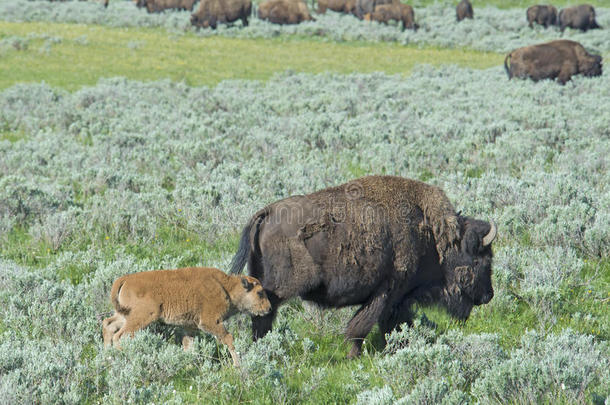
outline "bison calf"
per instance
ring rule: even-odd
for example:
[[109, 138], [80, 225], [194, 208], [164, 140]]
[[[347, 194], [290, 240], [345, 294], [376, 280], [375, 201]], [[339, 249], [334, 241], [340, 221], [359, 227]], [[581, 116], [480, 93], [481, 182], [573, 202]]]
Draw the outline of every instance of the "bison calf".
[[533, 23], [538, 23], [536, 24], [543, 25], [546, 29], [549, 26], [557, 24], [557, 10], [554, 6], [550, 5], [535, 5], [528, 8], [526, 14], [529, 27], [533, 29]]
[[313, 21], [306, 4], [300, 0], [268, 0], [259, 4], [258, 15], [259, 19], [267, 20], [272, 23], [284, 25], [285, 24], [298, 24], [304, 21]]
[[408, 28], [416, 30], [419, 26], [414, 23], [414, 12], [412, 7], [403, 3], [395, 2], [396, 3], [377, 5], [372, 13], [368, 13], [364, 15], [364, 20], [371, 21], [375, 21], [386, 24], [391, 20], [400, 21], [402, 24], [402, 31]]
[[471, 3], [467, 0], [463, 0], [457, 5], [456, 9], [456, 13], [457, 21], [459, 22], [466, 18], [473, 19], [473, 9]]
[[195, 332], [201, 330], [210, 333], [227, 346], [232, 357], [234, 365], [238, 365], [239, 361], [233, 345], [233, 338], [222, 322], [238, 312], [246, 312], [252, 315], [263, 316], [270, 311], [271, 305], [259, 281], [253, 277], [228, 275], [215, 268], [196, 267], [173, 270], [161, 270], [136, 273], [118, 278], [113, 284], [111, 291], [111, 301], [115, 309], [115, 314], [103, 321], [103, 340], [106, 347], [113, 344], [118, 347], [120, 338], [126, 334], [131, 335], [157, 320], [184, 327], [188, 333], [182, 343], [187, 348]]
[[252, 6], [251, 0], [201, 0], [198, 10], [191, 15], [191, 24], [197, 27], [216, 29], [218, 23], [230, 23], [235, 21], [241, 19], [243, 26], [248, 26], [248, 18], [251, 14]]
[[[557, 79], [562, 85], [570, 80], [573, 75], [582, 74], [586, 76], [598, 76], [602, 74], [602, 56], [589, 54], [582, 45], [577, 42], [568, 40], [557, 40], [546, 43], [519, 48], [509, 53], [505, 58], [504, 66], [509, 78], [515, 77], [524, 78], [528, 77], [535, 81], [543, 79]], [[510, 67], [508, 63], [510, 59]]]
[[586, 4], [584, 4], [568, 8], [562, 9], [559, 14], [559, 24], [562, 32], [568, 27], [586, 32], [589, 29], [596, 29], [601, 28], [597, 23], [595, 19], [595, 10], [593, 6]]

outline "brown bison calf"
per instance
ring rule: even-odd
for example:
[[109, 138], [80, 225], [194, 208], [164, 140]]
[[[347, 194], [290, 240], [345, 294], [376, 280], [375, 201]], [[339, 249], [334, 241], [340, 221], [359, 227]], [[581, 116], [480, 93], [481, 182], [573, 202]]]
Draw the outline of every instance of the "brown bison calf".
[[551, 25], [557, 25], [557, 10], [554, 6], [550, 5], [535, 5], [528, 8], [526, 14], [529, 27], [533, 29], [533, 24], [534, 22], [547, 28]]
[[235, 21], [241, 19], [243, 26], [248, 26], [248, 18], [251, 14], [252, 6], [251, 0], [201, 0], [198, 10], [191, 15], [191, 24], [197, 27], [201, 27], [206, 28], [210, 27], [216, 29], [218, 23], [230, 23]]
[[[515, 77], [524, 78], [528, 77], [535, 81], [543, 79], [557, 79], [562, 85], [570, 80], [573, 75], [582, 74], [586, 76], [598, 76], [602, 74], [602, 56], [589, 54], [582, 45], [577, 42], [568, 40], [555, 40], [547, 43], [523, 47], [510, 52], [505, 58], [504, 66], [509, 78]], [[510, 66], [507, 64], [510, 59]]]
[[416, 30], [419, 26], [414, 23], [414, 13], [413, 8], [409, 5], [404, 4], [397, 2], [387, 4], [377, 5], [372, 13], [368, 13], [364, 15], [364, 19], [368, 21], [375, 21], [386, 24], [391, 20], [399, 21], [402, 22], [402, 29], [404, 30], [407, 28]]
[[137, 7], [146, 7], [149, 13], [161, 12], [168, 9], [175, 9], [191, 11], [193, 7], [196, 0], [135, 0]]
[[260, 19], [267, 20], [272, 23], [284, 25], [285, 24], [297, 24], [303, 21], [313, 21], [306, 4], [302, 1], [298, 0], [268, 0], [259, 4], [258, 16]]
[[568, 8], [562, 9], [559, 14], [559, 24], [562, 32], [568, 27], [586, 32], [589, 29], [594, 29], [601, 28], [597, 23], [595, 19], [595, 10], [593, 6], [586, 4], [584, 4]]
[[259, 281], [253, 277], [228, 275], [215, 268], [194, 267], [171, 270], [150, 271], [131, 274], [118, 278], [113, 284], [111, 291], [111, 301], [115, 309], [115, 314], [103, 321], [103, 340], [106, 347], [112, 345], [119, 346], [119, 340], [126, 334], [131, 335], [157, 320], [184, 327], [188, 333], [182, 343], [186, 349], [198, 329], [212, 334], [227, 346], [232, 357], [234, 365], [238, 365], [239, 361], [233, 345], [233, 338], [222, 322], [238, 312], [246, 312], [252, 315], [261, 316], [267, 314], [272, 307]]
[[471, 3], [467, 0], [463, 0], [457, 5], [456, 9], [456, 13], [457, 21], [459, 22], [466, 18], [473, 19], [473, 9]]
[[337, 12], [349, 14], [354, 14], [355, 12], [356, 0], [318, 0], [318, 6], [317, 13], [319, 14], [326, 13], [327, 9]]

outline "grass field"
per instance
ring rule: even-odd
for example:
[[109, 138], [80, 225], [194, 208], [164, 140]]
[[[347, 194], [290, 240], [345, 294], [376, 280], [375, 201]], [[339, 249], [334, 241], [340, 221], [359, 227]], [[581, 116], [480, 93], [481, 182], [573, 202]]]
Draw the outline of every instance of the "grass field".
[[[378, 71], [390, 74], [408, 74], [415, 64], [455, 64], [468, 67], [487, 68], [501, 63], [502, 58], [499, 54], [470, 51], [437, 49], [420, 49], [394, 44], [350, 43], [330, 43], [300, 39], [238, 39], [218, 37], [202, 38], [188, 33], [180, 37], [172, 36], [159, 29], [125, 29], [69, 24], [25, 23], [12, 23], [0, 22], [0, 39], [10, 37], [33, 37], [26, 49], [6, 51], [0, 61], [0, 88], [5, 88], [15, 83], [44, 81], [51, 85], [73, 90], [85, 85], [93, 85], [102, 77], [120, 76], [140, 80], [157, 80], [167, 78], [193, 85], [214, 85], [223, 80], [237, 78], [263, 80], [278, 72], [289, 70], [314, 73], [329, 72], [345, 73]], [[49, 46], [49, 52], [44, 52], [44, 46], [49, 37], [61, 39]]]
[[[413, 404], [518, 403], [608, 403], [610, 396], [610, 192], [608, 188], [610, 74], [594, 79], [577, 78], [563, 88], [551, 82], [508, 81], [501, 67], [504, 53], [406, 45], [396, 42], [332, 41], [297, 35], [268, 38], [232, 38], [157, 28], [117, 28], [101, 25], [0, 21], [0, 307], [0, 398], [7, 403], [308, 403]], [[208, 336], [200, 337], [193, 352], [184, 352], [173, 341], [173, 329], [155, 325], [126, 343], [123, 351], [102, 349], [99, 321], [110, 308], [107, 294], [113, 279], [128, 272], [206, 264], [226, 269], [236, 249], [240, 228], [254, 211], [272, 201], [366, 175], [384, 173], [416, 178], [442, 187], [459, 210], [482, 219], [496, 218], [501, 233], [494, 243], [494, 300], [474, 310], [467, 323], [455, 322], [439, 308], [417, 308], [416, 327], [394, 334], [384, 351], [377, 327], [367, 338], [362, 358], [347, 361], [343, 329], [355, 308], [321, 311], [295, 300], [282, 307], [272, 334], [253, 345], [248, 317], [239, 316], [228, 323], [243, 361], [241, 370], [232, 369], [227, 351]], [[523, 6], [525, 2], [492, 0], [483, 4], [501, 7]], [[596, 32], [582, 35], [585, 40], [604, 36]]]

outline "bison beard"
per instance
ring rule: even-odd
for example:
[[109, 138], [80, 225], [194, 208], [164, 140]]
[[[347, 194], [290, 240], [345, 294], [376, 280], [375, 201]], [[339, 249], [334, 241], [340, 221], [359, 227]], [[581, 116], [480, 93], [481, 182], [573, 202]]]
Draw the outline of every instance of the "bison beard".
[[383, 335], [403, 323], [411, 324], [413, 303], [440, 304], [446, 307], [450, 314], [460, 319], [466, 319], [474, 305], [486, 304], [494, 296], [491, 281], [491, 244], [496, 234], [495, 225], [456, 214], [450, 202], [440, 189], [417, 181], [390, 176], [371, 176], [304, 196], [294, 196], [274, 203], [257, 212], [243, 230], [239, 247], [232, 264], [232, 273], [240, 273], [247, 261], [249, 274], [260, 279], [273, 308], [269, 316], [253, 317], [253, 332], [255, 340], [270, 331], [275, 313], [283, 301], [297, 296], [325, 307], [361, 306], [346, 327], [346, 337], [354, 342], [349, 357], [360, 355], [362, 341], [377, 322]]

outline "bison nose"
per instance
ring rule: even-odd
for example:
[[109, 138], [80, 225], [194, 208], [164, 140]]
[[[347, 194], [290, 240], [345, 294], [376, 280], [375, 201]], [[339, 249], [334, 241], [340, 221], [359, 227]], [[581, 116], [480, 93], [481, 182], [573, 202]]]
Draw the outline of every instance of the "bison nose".
[[484, 304], [486, 304], [490, 302], [494, 295], [493, 291], [483, 296], [479, 305]]

